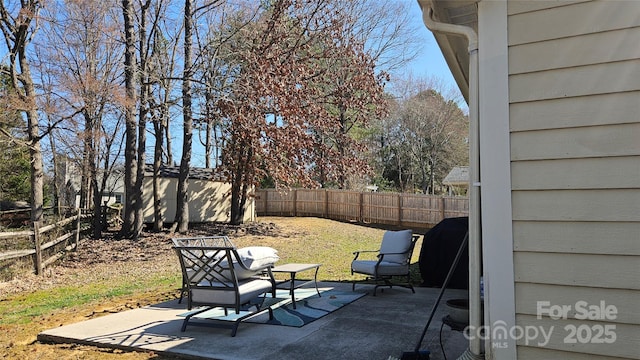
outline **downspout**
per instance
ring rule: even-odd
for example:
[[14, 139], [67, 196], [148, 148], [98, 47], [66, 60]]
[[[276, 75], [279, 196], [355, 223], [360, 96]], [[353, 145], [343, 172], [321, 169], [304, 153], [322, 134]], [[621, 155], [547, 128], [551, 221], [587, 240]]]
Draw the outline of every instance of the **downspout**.
[[[430, 4], [422, 13], [425, 26], [434, 33], [444, 33], [462, 36], [468, 40], [469, 64], [469, 140], [470, 144], [469, 151], [470, 168], [469, 173], [469, 210], [469, 325], [471, 329], [480, 329], [482, 325], [482, 310], [480, 289], [481, 261], [481, 255], [480, 178], [479, 116], [478, 57], [478, 37], [475, 31], [470, 27], [437, 22], [433, 18], [433, 10]], [[458, 359], [483, 359], [482, 340], [476, 335], [469, 340], [469, 349]]]

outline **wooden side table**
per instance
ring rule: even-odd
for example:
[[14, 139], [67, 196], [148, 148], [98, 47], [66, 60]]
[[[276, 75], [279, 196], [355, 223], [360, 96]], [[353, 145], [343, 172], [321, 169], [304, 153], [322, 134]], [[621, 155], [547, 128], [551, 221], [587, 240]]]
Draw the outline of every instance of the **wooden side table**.
[[[317, 284], [317, 275], [319, 268], [322, 264], [313, 264], [293, 263], [273, 267], [272, 270], [273, 273], [289, 273], [290, 278], [279, 283], [278, 282], [278, 286], [284, 284], [289, 283], [289, 288], [278, 288], [289, 290], [289, 293], [292, 299], [293, 307], [296, 310], [296, 304], [294, 291], [299, 288], [309, 283], [313, 282], [318, 296], [321, 296]], [[311, 270], [315, 269], [314, 277], [313, 280], [301, 283], [297, 285], [295, 282], [297, 273]]]

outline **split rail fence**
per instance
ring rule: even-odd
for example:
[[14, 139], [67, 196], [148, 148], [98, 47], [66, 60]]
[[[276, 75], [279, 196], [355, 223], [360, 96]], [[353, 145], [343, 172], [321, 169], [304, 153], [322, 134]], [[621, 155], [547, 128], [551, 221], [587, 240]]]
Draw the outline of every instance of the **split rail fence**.
[[59, 259], [67, 252], [77, 248], [79, 243], [81, 234], [84, 229], [82, 225], [83, 219], [90, 217], [78, 210], [76, 214], [51, 224], [43, 226], [36, 222], [32, 223], [29, 230], [5, 232], [0, 232], [0, 279], [11, 275], [15, 271], [10, 268], [17, 266], [16, 264], [32, 262], [35, 274], [42, 274], [45, 268]]
[[291, 189], [286, 191], [271, 189], [257, 189], [255, 198], [256, 212], [257, 216], [309, 216], [326, 218], [335, 220], [385, 225], [391, 225], [425, 229], [433, 226], [445, 218], [453, 217], [468, 216], [469, 203], [467, 197], [452, 197], [417, 194], [362, 192], [328, 189]]

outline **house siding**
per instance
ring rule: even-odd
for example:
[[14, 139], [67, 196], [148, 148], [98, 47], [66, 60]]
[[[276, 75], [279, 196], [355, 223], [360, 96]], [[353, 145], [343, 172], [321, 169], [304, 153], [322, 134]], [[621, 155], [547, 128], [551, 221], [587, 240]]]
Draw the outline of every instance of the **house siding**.
[[[517, 340], [517, 359], [640, 359], [640, 351], [640, 198], [640, 45], [640, 1], [508, 1], [509, 109], [516, 316], [516, 324], [521, 327], [534, 326], [555, 330], [548, 344]], [[567, 342], [572, 339], [567, 329], [573, 327], [594, 331], [605, 325], [613, 325], [616, 337], [613, 343]], [[618, 316], [604, 319], [576, 320], [575, 304], [579, 301], [598, 306], [602, 302], [616, 307]], [[547, 301], [553, 305], [568, 305], [572, 307], [566, 319], [553, 319], [548, 316], [537, 317], [537, 301]]]

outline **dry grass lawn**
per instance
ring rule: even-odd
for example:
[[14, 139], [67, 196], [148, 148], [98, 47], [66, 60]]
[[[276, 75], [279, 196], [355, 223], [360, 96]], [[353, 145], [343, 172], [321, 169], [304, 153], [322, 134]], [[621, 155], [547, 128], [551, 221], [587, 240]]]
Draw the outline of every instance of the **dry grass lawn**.
[[[170, 234], [145, 233], [143, 238], [136, 242], [109, 238], [82, 241], [79, 251], [70, 254], [57, 266], [47, 269], [44, 276], [31, 275], [0, 284], [0, 359], [174, 359], [169, 357], [151, 353], [130, 352], [79, 345], [38, 343], [36, 335], [44, 330], [112, 313], [169, 300], [179, 296], [180, 272], [177, 258], [171, 249]], [[346, 281], [353, 278], [348, 269], [354, 250], [377, 249], [384, 230], [375, 228], [315, 218], [262, 217], [257, 223], [236, 227], [216, 225], [198, 225], [187, 236], [228, 234], [237, 247], [256, 245], [270, 246], [279, 250], [280, 264], [295, 262], [315, 262], [323, 264], [318, 275], [320, 281]], [[417, 262], [420, 246], [418, 242], [412, 263]]]

